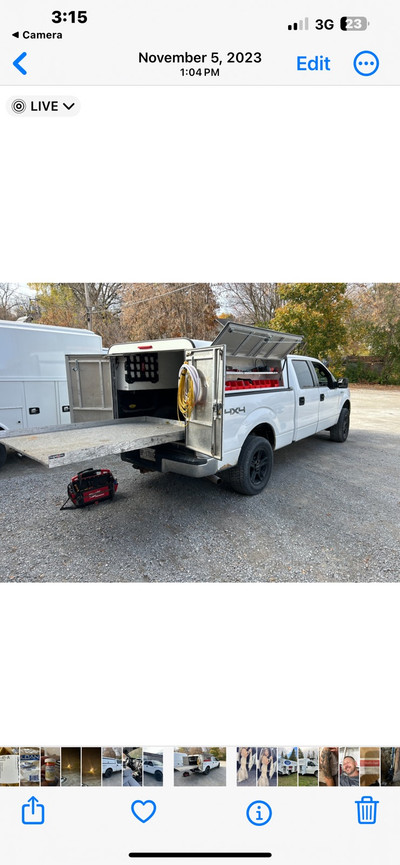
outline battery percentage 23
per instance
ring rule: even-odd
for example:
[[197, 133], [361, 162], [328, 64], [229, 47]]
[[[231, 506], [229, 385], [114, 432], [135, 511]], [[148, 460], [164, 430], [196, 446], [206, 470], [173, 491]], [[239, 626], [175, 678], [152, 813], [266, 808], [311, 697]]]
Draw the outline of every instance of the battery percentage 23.
[[343, 16], [340, 20], [340, 29], [346, 31], [361, 31], [366, 30], [369, 25], [369, 22], [366, 17], [362, 16]]

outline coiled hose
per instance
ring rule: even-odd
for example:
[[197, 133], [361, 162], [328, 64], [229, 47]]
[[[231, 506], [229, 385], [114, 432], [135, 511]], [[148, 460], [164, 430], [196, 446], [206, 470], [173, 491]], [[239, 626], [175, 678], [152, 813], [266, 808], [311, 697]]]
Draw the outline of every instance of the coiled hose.
[[193, 410], [196, 404], [201, 400], [202, 394], [202, 385], [199, 373], [196, 367], [186, 362], [180, 368], [178, 376], [178, 391], [177, 398], [178, 410], [187, 423], [189, 421]]

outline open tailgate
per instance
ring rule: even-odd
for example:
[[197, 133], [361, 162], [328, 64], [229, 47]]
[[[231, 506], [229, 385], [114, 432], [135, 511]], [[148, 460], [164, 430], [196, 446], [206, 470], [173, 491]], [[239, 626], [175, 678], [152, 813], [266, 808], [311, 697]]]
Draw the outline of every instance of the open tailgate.
[[54, 427], [25, 431], [21, 430], [0, 434], [0, 440], [18, 452], [50, 468], [76, 463], [109, 455], [154, 446], [165, 443], [185, 440], [185, 427], [184, 422], [145, 416], [137, 418], [74, 424], [70, 424], [60, 427]]

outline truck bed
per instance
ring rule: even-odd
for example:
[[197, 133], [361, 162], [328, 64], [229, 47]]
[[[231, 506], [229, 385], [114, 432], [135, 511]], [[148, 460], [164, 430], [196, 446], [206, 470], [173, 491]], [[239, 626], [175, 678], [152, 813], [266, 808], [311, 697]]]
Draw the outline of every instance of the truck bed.
[[47, 428], [31, 430], [21, 430], [0, 434], [0, 440], [16, 451], [50, 468], [76, 463], [113, 454], [150, 447], [165, 443], [185, 440], [185, 425], [182, 421], [143, 416], [144, 417], [87, 423], [69, 424], [62, 427]]

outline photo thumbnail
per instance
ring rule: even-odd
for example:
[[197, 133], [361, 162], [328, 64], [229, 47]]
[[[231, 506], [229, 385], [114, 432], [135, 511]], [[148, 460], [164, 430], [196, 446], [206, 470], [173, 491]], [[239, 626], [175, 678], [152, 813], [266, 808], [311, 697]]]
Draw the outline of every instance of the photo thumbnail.
[[50, 787], [60, 786], [61, 758], [61, 749], [58, 747], [41, 747], [41, 786], [52, 786]]
[[118, 747], [102, 747], [102, 786], [122, 786], [122, 748]]
[[81, 775], [81, 747], [62, 747], [61, 752], [61, 785], [64, 787], [80, 787], [82, 782]]
[[249, 747], [243, 746], [245, 747], [239, 747], [237, 753], [237, 784], [243, 786], [256, 786], [256, 776], [257, 772], [256, 768], [257, 756], [256, 748]]
[[19, 786], [19, 747], [4, 747], [0, 747], [0, 787], [13, 786]]
[[159, 746], [143, 747], [143, 786], [153, 786], [158, 787], [163, 785], [163, 778], [164, 774], [163, 765], [163, 749]]
[[379, 786], [381, 782], [381, 755], [379, 747], [360, 747], [360, 786]]
[[133, 746], [123, 747], [123, 786], [142, 786], [143, 764], [143, 750], [141, 747]]
[[339, 751], [339, 780], [340, 786], [360, 786], [360, 749], [352, 747], [341, 747]]
[[318, 747], [299, 747], [298, 752], [298, 782], [300, 787], [318, 786], [319, 772], [319, 751]]
[[101, 748], [97, 747], [83, 747], [81, 759], [82, 761], [82, 787], [100, 787], [102, 779], [102, 761]]
[[40, 782], [41, 768], [41, 752], [39, 747], [29, 748], [31, 747], [20, 747], [20, 764], [19, 768], [20, 772], [20, 786], [24, 787], [27, 786], [39, 786]]
[[174, 751], [174, 785], [178, 787], [191, 786], [195, 787], [210, 786], [226, 786], [226, 748], [216, 747], [176, 747]]
[[298, 785], [298, 746], [285, 746], [277, 749], [278, 755], [277, 765], [278, 773], [278, 787], [293, 787]]
[[319, 786], [326, 787], [338, 786], [339, 776], [339, 748], [336, 746], [332, 747], [321, 747], [319, 750]]
[[269, 747], [257, 748], [257, 786], [261, 787], [270, 786], [277, 786], [277, 749]]
[[382, 786], [400, 786], [400, 747], [382, 747], [381, 752], [381, 782]]

